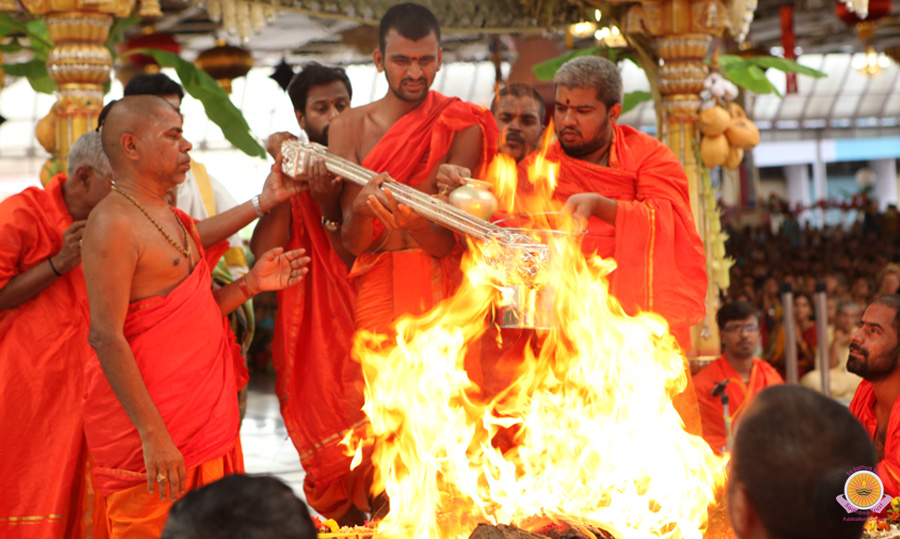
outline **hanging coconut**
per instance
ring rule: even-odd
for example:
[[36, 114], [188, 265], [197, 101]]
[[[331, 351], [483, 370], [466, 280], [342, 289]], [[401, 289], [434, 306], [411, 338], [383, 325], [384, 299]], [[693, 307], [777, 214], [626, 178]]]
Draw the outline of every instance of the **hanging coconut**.
[[707, 168], [711, 168], [718, 167], [724, 164], [728, 158], [729, 154], [729, 142], [725, 135], [720, 135], [714, 136], [704, 136], [701, 141], [700, 151], [702, 159]]
[[715, 136], [723, 134], [731, 124], [732, 118], [727, 110], [716, 105], [713, 105], [701, 111], [700, 116], [700, 129], [704, 136]]
[[760, 143], [760, 135], [756, 126], [747, 118], [734, 119], [732, 124], [726, 131], [726, 136], [731, 145], [746, 150], [751, 149]]
[[728, 108], [730, 115], [734, 119], [738, 119], [747, 118], [746, 114], [743, 108], [736, 102], [733, 101], [728, 104]]
[[741, 163], [743, 159], [744, 155], [744, 150], [740, 148], [733, 147], [732, 145], [729, 149], [729, 153], [727, 158], [723, 166], [728, 169], [733, 170], [737, 168]]
[[53, 154], [56, 150], [56, 138], [57, 108], [57, 104], [55, 101], [48, 114], [37, 123], [35, 130], [35, 134], [37, 139], [40, 144], [47, 152]]

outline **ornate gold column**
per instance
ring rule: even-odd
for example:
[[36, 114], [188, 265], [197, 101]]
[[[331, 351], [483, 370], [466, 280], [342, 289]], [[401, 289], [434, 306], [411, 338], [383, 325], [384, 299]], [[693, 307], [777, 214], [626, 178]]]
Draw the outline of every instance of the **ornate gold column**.
[[708, 176], [696, 157], [699, 140], [698, 120], [702, 102], [700, 95], [708, 69], [704, 61], [709, 51], [713, 36], [720, 36], [727, 25], [725, 7], [720, 0], [667, 0], [660, 2], [643, 2], [628, 9], [625, 16], [623, 27], [625, 34], [642, 34], [648, 36], [656, 49], [656, 57], [664, 62], [658, 69], [657, 85], [661, 99], [657, 100], [657, 110], [661, 110], [660, 137], [681, 160], [688, 178], [691, 204], [696, 224], [707, 253], [707, 272], [709, 279], [706, 301], [707, 315], [705, 320], [693, 328], [692, 355], [706, 357], [720, 355], [720, 344], [715, 319], [718, 303], [720, 265], [715, 258], [722, 259], [719, 216], [715, 206], [710, 207], [708, 202], [712, 196]]
[[60, 159], [59, 168], [65, 171], [65, 160], [72, 143], [85, 132], [96, 127], [97, 118], [103, 106], [104, 84], [109, 80], [112, 58], [106, 44], [114, 16], [127, 16], [134, 7], [135, 0], [21, 0], [22, 7], [31, 14], [44, 16], [54, 46], [48, 56], [47, 66], [50, 77], [57, 83], [56, 130], [55, 156]]

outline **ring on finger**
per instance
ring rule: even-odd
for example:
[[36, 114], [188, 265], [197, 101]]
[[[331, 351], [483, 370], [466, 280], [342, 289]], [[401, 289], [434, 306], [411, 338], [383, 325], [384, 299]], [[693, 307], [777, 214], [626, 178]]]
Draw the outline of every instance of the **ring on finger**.
[[158, 482], [162, 482], [166, 480], [166, 476], [160, 473], [158, 473], [156, 477], [156, 478]]

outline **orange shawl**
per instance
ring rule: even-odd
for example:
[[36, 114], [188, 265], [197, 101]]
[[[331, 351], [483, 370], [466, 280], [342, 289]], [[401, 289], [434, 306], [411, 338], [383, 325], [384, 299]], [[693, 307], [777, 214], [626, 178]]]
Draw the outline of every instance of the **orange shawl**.
[[[0, 433], [6, 433], [0, 446], [0, 480], [4, 493], [0, 498], [0, 536], [9, 538], [58, 537], [92, 537], [91, 521], [85, 529], [85, 501], [92, 493], [86, 465], [88, 454], [84, 438], [81, 399], [83, 368], [92, 352], [87, 342], [89, 313], [83, 275], [80, 265], [59, 278], [32, 299], [14, 308], [0, 311]], [[61, 174], [54, 177], [45, 188], [31, 188], [0, 202], [0, 288], [5, 287], [13, 277], [42, 263], [61, 249], [63, 233], [73, 222], [63, 199], [62, 188], [67, 176]]]
[[353, 304], [355, 292], [347, 277], [347, 269], [332, 247], [327, 231], [321, 225], [321, 211], [308, 191], [291, 199], [291, 230], [286, 250], [304, 248], [310, 258], [309, 271], [300, 284], [277, 292], [278, 308], [272, 352], [273, 363], [277, 374], [276, 389], [287, 430], [298, 451], [309, 485], [323, 484], [349, 472], [350, 459], [338, 443], [348, 429], [362, 423], [364, 416], [362, 411], [363, 397], [347, 380], [358, 380], [361, 376], [359, 364], [349, 359], [353, 333]]
[[[893, 497], [900, 495], [900, 398], [893, 405], [891, 410], [884, 447], [884, 457], [878, 464], [878, 473], [884, 484], [885, 493]], [[878, 423], [874, 408], [876, 397], [872, 384], [864, 379], [859, 385], [851, 403], [849, 409], [865, 428], [869, 435], [874, 439], [878, 427]]]
[[[223, 455], [232, 449], [237, 441], [239, 425], [235, 363], [240, 357], [240, 351], [212, 295], [210, 269], [202, 256], [189, 276], [167, 295], [148, 298], [130, 304], [123, 329], [146, 387], [158, 409], [176, 446], [181, 451], [188, 469]], [[105, 495], [147, 482], [140, 436], [113, 392], [95, 354], [86, 366], [86, 390], [84, 400], [85, 432], [94, 462], [98, 487]], [[199, 245], [192, 219], [179, 210], [179, 214]]]
[[[609, 155], [609, 167], [602, 167], [568, 156], [557, 141], [548, 150], [547, 159], [560, 163], [559, 182], [552, 197], [563, 202], [576, 193], [598, 193], [617, 201], [617, 215], [614, 227], [595, 217], [590, 219], [583, 247], [586, 254], [595, 252], [602, 257], [616, 259], [618, 269], [611, 274], [611, 292], [629, 314], [645, 311], [657, 312], [668, 321], [672, 332], [685, 350], [690, 348], [689, 326], [701, 320], [704, 314], [707, 283], [704, 248], [697, 232], [689, 202], [688, 183], [682, 166], [671, 150], [658, 140], [627, 126], [615, 125], [615, 138]], [[523, 164], [522, 171], [533, 158], [532, 154]]]
[[720, 396], [712, 397], [712, 390], [719, 381], [730, 379], [725, 391], [729, 399], [729, 415], [732, 420], [732, 431], [742, 412], [759, 392], [767, 387], [784, 383], [781, 377], [768, 363], [754, 358], [749, 383], [745, 384], [739, 375], [723, 355], [692, 377], [700, 408], [703, 436], [715, 452], [720, 453], [726, 444], [726, 434], [723, 409]]

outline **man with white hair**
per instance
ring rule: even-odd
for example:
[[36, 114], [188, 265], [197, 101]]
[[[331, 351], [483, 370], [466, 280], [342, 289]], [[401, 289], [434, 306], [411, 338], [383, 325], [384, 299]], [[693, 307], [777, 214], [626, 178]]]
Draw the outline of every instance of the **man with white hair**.
[[88, 309], [84, 278], [81, 269], [81, 238], [88, 214], [99, 201], [111, 191], [111, 168], [97, 132], [88, 132], [74, 143], [68, 156], [68, 173], [54, 176], [44, 189], [32, 187], [0, 203], [0, 358], [0, 431], [7, 434], [0, 448], [0, 484], [4, 485], [4, 494], [0, 499], [0, 536], [9, 538], [60, 537], [94, 537], [95, 530], [104, 536], [106, 527], [93, 528], [98, 509], [94, 509], [86, 465], [88, 454], [84, 433], [81, 403], [84, 367], [91, 350], [88, 344]]

